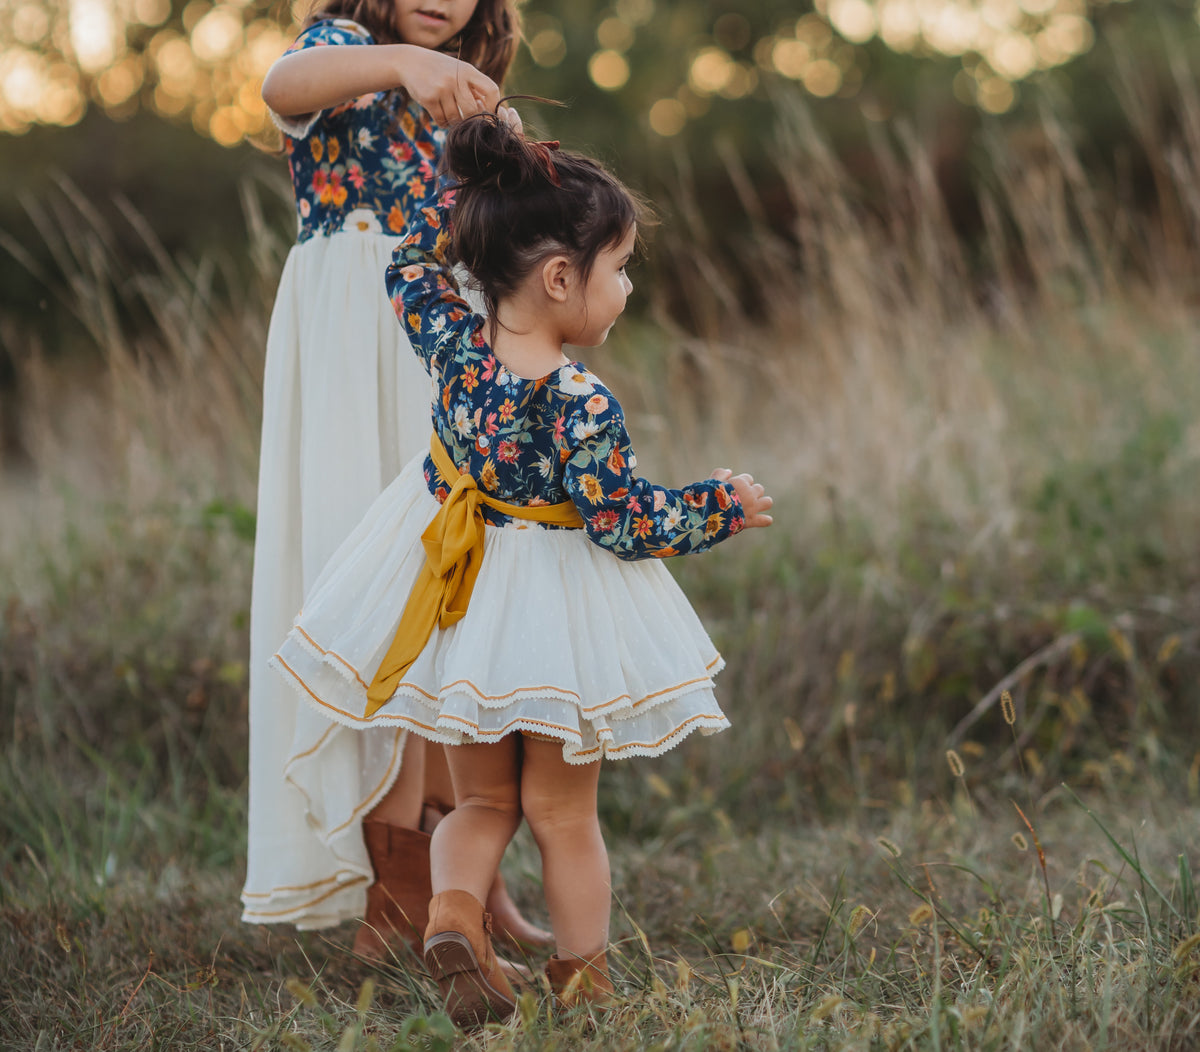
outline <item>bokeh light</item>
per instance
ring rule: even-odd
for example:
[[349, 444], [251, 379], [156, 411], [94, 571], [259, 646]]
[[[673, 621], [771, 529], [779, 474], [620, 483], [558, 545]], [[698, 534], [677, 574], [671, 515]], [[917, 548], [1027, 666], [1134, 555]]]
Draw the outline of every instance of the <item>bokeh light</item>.
[[614, 91], [624, 86], [629, 79], [630, 68], [626, 59], [617, 51], [606, 49], [597, 52], [591, 56], [588, 65], [589, 76], [596, 85], [605, 90]]
[[[281, 24], [262, 0], [189, 0], [181, 10], [168, 0], [8, 0], [7, 17], [0, 21], [0, 133], [18, 133], [37, 123], [72, 124], [92, 104], [120, 117], [144, 106], [166, 116], [189, 119], [200, 132], [228, 146], [263, 133], [271, 123], [259, 96], [260, 79], [298, 31], [311, 0], [290, 0], [291, 25]], [[657, 68], [636, 83], [656, 84], [659, 97], [646, 111], [649, 127], [660, 136], [676, 135], [718, 100], [763, 96], [763, 77], [785, 77], [815, 97], [851, 96], [861, 87], [867, 63], [864, 48], [882, 46], [900, 53], [957, 57], [963, 66], [952, 82], [954, 98], [990, 113], [1006, 113], [1016, 102], [1021, 81], [1085, 54], [1095, 43], [1089, 13], [1096, 0], [815, 0], [812, 12], [782, 20], [769, 33], [755, 27], [750, 10], [725, 9], [672, 61], [680, 63], [676, 90]], [[613, 0], [598, 13], [587, 71], [592, 82], [606, 93], [624, 90], [654, 51], [638, 48], [641, 34], [668, 32], [680, 12], [678, 6], [647, 0]], [[527, 14], [525, 45], [535, 67], [559, 68], [580, 41], [569, 36], [562, 17], [540, 11]]]

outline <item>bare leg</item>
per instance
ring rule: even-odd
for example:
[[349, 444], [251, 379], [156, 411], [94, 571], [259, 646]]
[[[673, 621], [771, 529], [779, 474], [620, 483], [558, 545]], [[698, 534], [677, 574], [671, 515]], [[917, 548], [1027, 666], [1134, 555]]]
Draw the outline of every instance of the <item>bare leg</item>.
[[[391, 787], [367, 815], [368, 819], [386, 822], [391, 825], [415, 829], [420, 829], [424, 790], [426, 763], [426, 741], [418, 735], [410, 732], [405, 743], [400, 770]], [[430, 747], [430, 751], [441, 752], [440, 747]]]
[[424, 786], [424, 803], [437, 809], [443, 815], [453, 809], [455, 802], [454, 790], [446, 756], [446, 746], [429, 744], [426, 751]]
[[520, 823], [520, 774], [521, 756], [519, 735], [508, 735], [495, 744], [474, 744], [449, 747], [445, 750], [458, 805], [439, 824], [434, 832], [431, 849], [431, 870], [432, 888], [435, 895], [448, 890], [461, 890], [471, 893], [481, 904], [486, 901], [504, 851]]
[[607, 946], [611, 908], [611, 880], [608, 857], [596, 814], [596, 800], [600, 762], [572, 766], [563, 759], [561, 744], [525, 738], [521, 776], [521, 806], [541, 852], [545, 893], [559, 956], [591, 959]]

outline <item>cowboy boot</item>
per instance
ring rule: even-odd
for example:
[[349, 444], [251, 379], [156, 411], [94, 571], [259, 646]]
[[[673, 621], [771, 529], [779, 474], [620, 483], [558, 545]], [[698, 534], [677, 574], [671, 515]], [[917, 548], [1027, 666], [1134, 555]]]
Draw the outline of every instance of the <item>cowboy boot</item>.
[[562, 958], [557, 955], [552, 956], [546, 965], [546, 975], [558, 1004], [563, 1008], [569, 1009], [583, 1003], [598, 1008], [608, 1007], [616, 998], [614, 987], [609, 976], [605, 952], [602, 951], [589, 959], [576, 957]]
[[423, 832], [368, 817], [362, 825], [368, 853], [377, 879], [368, 889], [366, 915], [357, 933], [353, 948], [354, 954], [376, 961], [384, 960], [394, 948], [405, 942], [419, 955], [422, 949], [422, 935], [428, 922], [428, 906], [432, 894], [429, 857], [431, 837]]
[[446, 1009], [455, 1024], [464, 1027], [480, 1025], [490, 1020], [504, 1021], [515, 1011], [515, 995], [494, 954], [491, 939], [491, 919], [475, 896], [463, 890], [448, 890], [433, 897], [429, 905], [430, 921], [425, 933], [424, 960], [442, 993]]

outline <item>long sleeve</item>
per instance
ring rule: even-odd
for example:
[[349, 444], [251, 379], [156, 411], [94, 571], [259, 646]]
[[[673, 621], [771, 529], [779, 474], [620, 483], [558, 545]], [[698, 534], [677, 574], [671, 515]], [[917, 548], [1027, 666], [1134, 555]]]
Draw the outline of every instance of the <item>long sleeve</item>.
[[591, 541], [625, 560], [666, 557], [701, 552], [740, 532], [745, 522], [740, 503], [731, 485], [711, 479], [672, 490], [633, 475], [636, 461], [617, 401], [595, 386], [592, 391], [570, 415], [560, 419], [559, 430], [562, 435], [563, 485], [583, 517]]
[[457, 283], [447, 258], [449, 246], [449, 211], [453, 204], [453, 190], [440, 192], [431, 184], [432, 191], [412, 213], [407, 230], [393, 254], [393, 259], [386, 272], [386, 285], [389, 298], [414, 348], [431, 371], [438, 365], [446, 350], [466, 341], [477, 349], [486, 346], [482, 334], [483, 320], [458, 293]]

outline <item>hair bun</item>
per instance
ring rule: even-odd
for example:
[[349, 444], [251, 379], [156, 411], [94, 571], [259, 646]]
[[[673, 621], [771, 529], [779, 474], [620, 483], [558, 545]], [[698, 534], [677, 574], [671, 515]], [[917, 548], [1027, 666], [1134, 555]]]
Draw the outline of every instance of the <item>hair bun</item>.
[[549, 151], [558, 146], [529, 141], [503, 117], [490, 113], [479, 113], [456, 124], [447, 133], [442, 164], [460, 186], [479, 188], [489, 187], [511, 193], [526, 188], [543, 188], [547, 182], [558, 185], [559, 180]]

